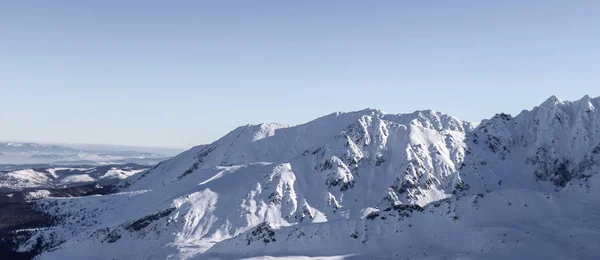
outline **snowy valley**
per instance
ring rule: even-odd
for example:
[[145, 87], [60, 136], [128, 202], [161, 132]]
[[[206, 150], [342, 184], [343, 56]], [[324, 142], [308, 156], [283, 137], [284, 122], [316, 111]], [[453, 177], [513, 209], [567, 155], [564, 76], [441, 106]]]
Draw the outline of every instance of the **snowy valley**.
[[[32, 198], [27, 200], [25, 210], [33, 220], [0, 226], [1, 251], [16, 257], [43, 259], [255, 259], [291, 258], [376, 259], [600, 259], [600, 98], [585, 97], [572, 103], [553, 96], [538, 106], [517, 115], [498, 114], [476, 125], [439, 112], [428, 110], [404, 114], [390, 114], [372, 109], [346, 113], [334, 113], [300, 125], [292, 126], [272, 123], [239, 127], [213, 143], [194, 147], [147, 170], [113, 173], [110, 192], [82, 197]], [[32, 178], [11, 185], [25, 185], [36, 180]]]

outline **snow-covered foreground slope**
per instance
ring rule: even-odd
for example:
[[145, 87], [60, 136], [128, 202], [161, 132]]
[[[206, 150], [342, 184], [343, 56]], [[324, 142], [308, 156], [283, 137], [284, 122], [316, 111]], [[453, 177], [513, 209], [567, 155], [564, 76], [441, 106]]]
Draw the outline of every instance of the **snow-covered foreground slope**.
[[301, 256], [363, 259], [367, 257], [425, 259], [591, 259], [600, 257], [598, 245], [600, 217], [598, 166], [600, 162], [600, 100], [587, 97], [575, 102], [564, 102], [553, 97], [536, 108], [513, 117], [500, 114], [476, 126], [434, 111], [420, 111], [409, 114], [393, 115], [374, 110], [332, 114], [298, 126], [267, 124], [240, 127], [211, 144], [198, 146], [120, 183], [120, 192], [110, 195], [63, 199], [44, 199], [36, 203], [39, 209], [56, 217], [58, 225], [38, 231], [19, 249], [25, 251], [41, 244], [47, 249], [39, 259], [227, 259]]
[[600, 255], [600, 228], [597, 224], [600, 218], [599, 197], [600, 178], [594, 176], [589, 181], [578, 180], [571, 186], [559, 193], [544, 193], [528, 190], [512, 189], [435, 202], [422, 208], [394, 207], [374, 213], [362, 220], [340, 221], [275, 229], [265, 225], [257, 227], [233, 239], [219, 243], [198, 259], [227, 259], [268, 255], [279, 256], [297, 256], [348, 255], [350, 259], [378, 258], [383, 259], [598, 259]]

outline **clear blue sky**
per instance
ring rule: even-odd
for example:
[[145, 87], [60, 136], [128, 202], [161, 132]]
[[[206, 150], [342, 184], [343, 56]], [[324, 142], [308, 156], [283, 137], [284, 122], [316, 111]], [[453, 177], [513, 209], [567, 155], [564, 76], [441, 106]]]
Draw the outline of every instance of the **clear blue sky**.
[[578, 99], [585, 94], [600, 96], [600, 1], [228, 1], [4, 1], [0, 2], [0, 140], [119, 144], [183, 148], [212, 141], [239, 125], [264, 122], [301, 123], [332, 112], [377, 108], [394, 114], [429, 108], [451, 114], [466, 120], [477, 121], [499, 112], [515, 113], [535, 106], [553, 94], [565, 99]]

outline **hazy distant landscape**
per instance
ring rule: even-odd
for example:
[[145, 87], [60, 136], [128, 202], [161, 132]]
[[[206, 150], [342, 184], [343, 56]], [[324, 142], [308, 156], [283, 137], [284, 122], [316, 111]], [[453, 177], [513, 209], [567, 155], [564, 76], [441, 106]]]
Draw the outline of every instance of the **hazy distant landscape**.
[[160, 148], [129, 147], [125, 146], [93, 145], [56, 145], [33, 143], [7, 142], [0, 142], [0, 169], [7, 167], [2, 165], [42, 164], [61, 165], [95, 165], [122, 164], [133, 163], [143, 165], [153, 165], [170, 157], [182, 151], [181, 150]]

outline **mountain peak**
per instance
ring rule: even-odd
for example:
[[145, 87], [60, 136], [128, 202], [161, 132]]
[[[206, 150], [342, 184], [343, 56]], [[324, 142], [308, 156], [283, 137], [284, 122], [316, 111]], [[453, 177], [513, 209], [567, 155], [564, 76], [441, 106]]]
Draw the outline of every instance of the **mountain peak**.
[[562, 100], [555, 95], [553, 95], [550, 97], [541, 104], [542, 107], [554, 106], [558, 104], [562, 104], [563, 102]]
[[355, 112], [363, 115], [379, 117], [387, 114], [387, 113], [379, 109], [371, 108], [365, 108], [365, 109], [357, 111]]

